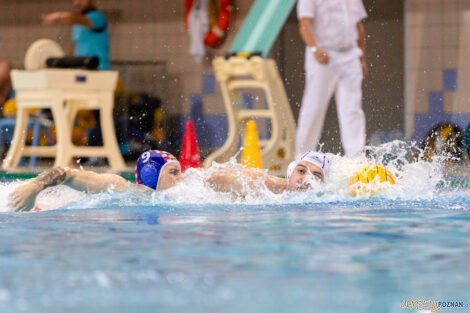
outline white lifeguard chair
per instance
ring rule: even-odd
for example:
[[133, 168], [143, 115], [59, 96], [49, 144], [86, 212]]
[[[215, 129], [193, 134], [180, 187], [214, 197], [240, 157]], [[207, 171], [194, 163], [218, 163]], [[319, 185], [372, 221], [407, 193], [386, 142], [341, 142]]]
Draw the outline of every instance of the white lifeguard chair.
[[[126, 166], [118, 147], [113, 120], [114, 94], [119, 72], [114, 71], [97, 71], [66, 69], [44, 69], [47, 57], [64, 55], [59, 45], [49, 39], [42, 39], [32, 44], [26, 55], [25, 62], [26, 70], [11, 70], [12, 85], [16, 92], [17, 117], [13, 138], [10, 148], [2, 165], [3, 169], [11, 171], [17, 168], [20, 158], [24, 156], [30, 156], [55, 157], [54, 166], [68, 166], [73, 157], [104, 157], [108, 159], [111, 169], [117, 171], [125, 170]], [[25, 139], [27, 131], [29, 109], [46, 108], [51, 109], [56, 129], [56, 144], [52, 146], [25, 146]], [[103, 146], [77, 146], [72, 143], [72, 130], [75, 117], [79, 110], [91, 110], [96, 109], [100, 111], [101, 130], [103, 139]]]
[[[258, 56], [247, 57], [243, 56], [233, 56], [228, 58], [218, 57], [213, 60], [213, 66], [216, 78], [220, 85], [228, 120], [228, 138], [222, 147], [207, 157], [204, 163], [204, 167], [209, 167], [215, 161], [220, 163], [228, 161], [239, 149], [240, 136], [244, 136], [247, 120], [261, 118], [270, 120], [270, 131], [271, 135], [269, 139], [260, 140], [261, 154], [264, 167], [269, 169], [273, 175], [285, 175], [288, 164], [295, 158], [295, 146], [296, 126], [292, 111], [289, 105], [285, 90], [274, 60], [270, 59], [264, 59]], [[237, 106], [240, 101], [238, 91], [244, 88], [259, 89], [265, 93], [267, 108], [263, 109], [248, 109]]]

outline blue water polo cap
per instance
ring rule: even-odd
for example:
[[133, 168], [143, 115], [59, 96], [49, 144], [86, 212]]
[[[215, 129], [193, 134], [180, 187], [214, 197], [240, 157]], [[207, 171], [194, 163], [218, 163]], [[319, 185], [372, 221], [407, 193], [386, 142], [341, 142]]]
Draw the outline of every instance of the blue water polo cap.
[[160, 177], [163, 170], [166, 165], [172, 162], [178, 162], [178, 160], [171, 154], [167, 152], [158, 150], [149, 150], [140, 155], [137, 161], [137, 164], [135, 172], [137, 184], [141, 184], [154, 189], [158, 190], [159, 187]]

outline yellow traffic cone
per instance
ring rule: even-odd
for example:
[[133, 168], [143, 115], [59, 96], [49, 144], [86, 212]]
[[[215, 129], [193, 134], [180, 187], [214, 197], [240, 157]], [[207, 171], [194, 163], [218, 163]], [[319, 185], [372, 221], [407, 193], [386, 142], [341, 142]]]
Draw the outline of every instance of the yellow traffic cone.
[[250, 120], [247, 125], [246, 135], [245, 133], [244, 149], [242, 155], [242, 163], [245, 167], [258, 168], [263, 168], [260, 150], [258, 140], [258, 135], [255, 121]]

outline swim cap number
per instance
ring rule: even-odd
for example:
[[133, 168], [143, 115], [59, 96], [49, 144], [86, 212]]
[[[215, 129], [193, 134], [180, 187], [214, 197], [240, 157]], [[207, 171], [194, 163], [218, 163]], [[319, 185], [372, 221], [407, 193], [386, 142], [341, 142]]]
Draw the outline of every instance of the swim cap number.
[[142, 156], [143, 163], [147, 163], [149, 161], [150, 157], [150, 152], [145, 152]]

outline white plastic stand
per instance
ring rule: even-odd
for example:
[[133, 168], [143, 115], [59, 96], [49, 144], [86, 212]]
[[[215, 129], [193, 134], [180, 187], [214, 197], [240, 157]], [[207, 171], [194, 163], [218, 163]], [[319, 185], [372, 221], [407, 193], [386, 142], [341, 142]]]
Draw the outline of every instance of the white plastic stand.
[[[119, 73], [112, 71], [95, 71], [59, 69], [44, 69], [36, 71], [11, 70], [11, 75], [13, 87], [16, 92], [17, 115], [15, 128], [12, 143], [2, 166], [4, 170], [14, 170], [18, 165], [20, 158], [24, 156], [30, 156], [55, 157], [54, 166], [68, 166], [73, 157], [106, 157], [112, 170], [120, 171], [125, 169], [125, 164], [117, 144], [113, 121], [114, 91]], [[46, 108], [51, 109], [56, 129], [57, 141], [55, 146], [25, 146], [25, 139], [27, 131], [28, 110], [33, 108]], [[96, 109], [100, 111], [101, 131], [103, 139], [103, 146], [95, 147], [77, 146], [72, 143], [72, 127], [78, 110], [91, 110]]]
[[[228, 59], [220, 57], [214, 59], [213, 66], [217, 80], [220, 85], [227, 114], [229, 131], [227, 140], [222, 147], [207, 157], [204, 163], [204, 167], [209, 167], [214, 160], [220, 163], [228, 161], [238, 150], [240, 136], [244, 136], [247, 120], [259, 118], [269, 118], [271, 122], [271, 137], [267, 140], [260, 140], [261, 154], [264, 167], [268, 168], [273, 175], [285, 175], [288, 164], [295, 158], [295, 146], [296, 126], [292, 112], [288, 102], [284, 87], [275, 63], [273, 59], [266, 59], [256, 56], [249, 58], [235, 56]], [[267, 109], [241, 109], [237, 107], [236, 91], [243, 88], [255, 88], [263, 90], [266, 97]]]

